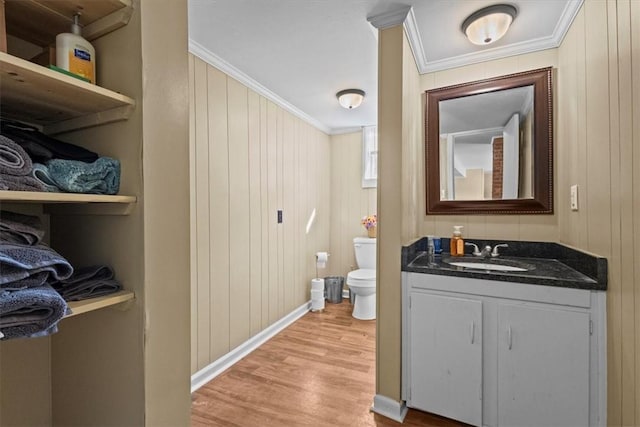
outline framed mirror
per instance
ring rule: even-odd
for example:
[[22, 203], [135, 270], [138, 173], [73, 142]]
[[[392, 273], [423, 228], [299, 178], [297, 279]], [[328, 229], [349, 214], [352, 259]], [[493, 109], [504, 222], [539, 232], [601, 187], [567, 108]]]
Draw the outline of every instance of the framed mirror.
[[426, 91], [425, 124], [426, 184], [426, 214], [553, 214], [553, 145], [552, 68], [545, 68]]

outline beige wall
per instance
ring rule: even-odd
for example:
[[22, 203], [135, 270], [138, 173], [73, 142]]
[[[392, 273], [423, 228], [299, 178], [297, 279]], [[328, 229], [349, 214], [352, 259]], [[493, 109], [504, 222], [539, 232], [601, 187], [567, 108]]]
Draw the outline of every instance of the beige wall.
[[345, 276], [352, 270], [357, 268], [354, 251], [353, 242], [353, 237], [367, 237], [366, 231], [360, 222], [362, 217], [376, 213], [377, 193], [376, 188], [362, 188], [362, 132], [355, 132], [346, 134], [331, 136], [331, 176], [330, 180], [331, 206], [330, 222], [331, 226], [331, 239], [329, 263], [326, 271], [319, 270], [320, 277], [330, 274], [334, 275]]
[[[608, 425], [640, 426], [640, 254], [640, 73], [640, 2], [624, 0], [606, 2], [587, 0], [559, 49], [558, 58], [556, 117], [558, 141], [556, 145], [559, 204], [556, 209], [559, 217], [559, 237], [562, 242], [607, 257], [609, 262], [609, 287], [607, 292], [608, 384]], [[570, 211], [568, 204], [570, 187], [579, 184], [579, 212]]]
[[[190, 54], [191, 140], [192, 330], [192, 350], [191, 373], [200, 370], [309, 300], [309, 282], [315, 275], [315, 252], [329, 250], [330, 184], [330, 140], [327, 136], [198, 58]], [[307, 235], [305, 229], [313, 208], [317, 211], [316, 220]], [[277, 224], [277, 209], [283, 209], [283, 224]]]

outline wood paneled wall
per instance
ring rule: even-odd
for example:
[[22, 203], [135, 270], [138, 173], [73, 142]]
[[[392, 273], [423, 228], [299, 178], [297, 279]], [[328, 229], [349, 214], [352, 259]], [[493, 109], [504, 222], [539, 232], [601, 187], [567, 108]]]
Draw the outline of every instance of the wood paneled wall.
[[327, 274], [345, 276], [352, 270], [357, 268], [354, 251], [353, 242], [353, 237], [366, 237], [367, 233], [360, 221], [363, 216], [375, 214], [377, 206], [377, 196], [376, 188], [362, 188], [362, 132], [356, 132], [331, 136], [331, 212], [330, 216], [331, 232], [330, 256], [327, 271], [318, 271], [321, 277]]
[[[330, 184], [330, 141], [329, 137], [195, 56], [190, 55], [191, 139], [192, 349], [191, 372], [195, 373], [309, 300], [309, 281], [315, 276], [315, 252], [329, 250]], [[307, 235], [306, 230], [307, 222], [315, 208], [316, 219]], [[283, 223], [277, 224], [277, 210], [283, 210]]]
[[[640, 72], [640, 2], [633, 0], [602, 1], [587, 0], [576, 18], [559, 49], [559, 61], [557, 77], [557, 113], [556, 117], [558, 141], [556, 145], [559, 204], [557, 210], [560, 221], [560, 242], [607, 257], [609, 264], [609, 282], [607, 294], [608, 386], [608, 424], [612, 426], [640, 426]], [[570, 185], [579, 185], [579, 211], [571, 211], [568, 204]]]

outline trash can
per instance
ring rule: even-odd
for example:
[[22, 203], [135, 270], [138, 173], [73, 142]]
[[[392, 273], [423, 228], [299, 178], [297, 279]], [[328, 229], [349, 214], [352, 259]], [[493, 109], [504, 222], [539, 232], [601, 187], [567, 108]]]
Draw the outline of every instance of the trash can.
[[331, 303], [342, 303], [342, 296], [344, 281], [344, 277], [334, 276], [324, 277], [327, 302]]

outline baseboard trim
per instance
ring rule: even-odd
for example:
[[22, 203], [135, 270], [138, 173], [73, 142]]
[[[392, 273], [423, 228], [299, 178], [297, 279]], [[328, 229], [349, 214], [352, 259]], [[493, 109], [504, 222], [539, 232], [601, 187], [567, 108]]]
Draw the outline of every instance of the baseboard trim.
[[382, 395], [378, 394], [374, 396], [373, 405], [370, 409], [374, 412], [398, 422], [402, 423], [407, 413], [408, 409], [406, 406], [405, 402], [400, 402]]
[[308, 312], [311, 307], [311, 302], [308, 301], [270, 326], [249, 339], [228, 353], [213, 362], [191, 376], [191, 391], [192, 393], [216, 377], [267, 341]]

